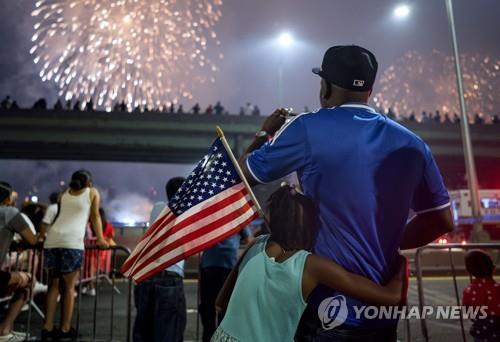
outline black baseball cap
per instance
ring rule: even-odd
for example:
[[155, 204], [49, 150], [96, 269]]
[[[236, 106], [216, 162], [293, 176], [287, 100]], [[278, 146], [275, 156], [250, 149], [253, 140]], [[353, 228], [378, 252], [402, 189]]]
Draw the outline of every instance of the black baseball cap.
[[329, 48], [326, 52], [324, 56], [321, 68], [313, 68], [312, 72], [320, 76], [329, 82], [342, 88], [354, 91], [369, 91], [373, 86], [378, 68], [378, 64], [376, 59], [372, 52], [362, 47], [354, 45], [345, 45], [343, 46], [334, 46]]

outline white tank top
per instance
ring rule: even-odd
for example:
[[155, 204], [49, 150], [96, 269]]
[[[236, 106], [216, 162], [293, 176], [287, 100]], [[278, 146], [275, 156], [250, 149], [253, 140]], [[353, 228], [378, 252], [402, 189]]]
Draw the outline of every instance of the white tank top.
[[56, 248], [77, 249], [84, 250], [84, 238], [87, 224], [89, 220], [91, 204], [90, 195], [90, 188], [87, 187], [80, 195], [71, 195], [68, 190], [62, 195], [61, 200], [59, 215], [49, 230], [45, 241], [44, 248]]

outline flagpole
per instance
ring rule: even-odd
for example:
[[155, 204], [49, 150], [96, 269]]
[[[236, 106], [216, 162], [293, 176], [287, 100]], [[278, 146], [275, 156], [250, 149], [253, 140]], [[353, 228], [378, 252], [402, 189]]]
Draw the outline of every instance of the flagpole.
[[224, 133], [221, 128], [217, 125], [216, 130], [217, 134], [221, 140], [237, 172], [242, 180], [254, 203], [257, 208], [259, 215], [263, 220], [269, 232], [269, 225], [265, 215], [258, 201], [241, 169], [237, 160], [234, 155], [230, 146], [225, 137]]

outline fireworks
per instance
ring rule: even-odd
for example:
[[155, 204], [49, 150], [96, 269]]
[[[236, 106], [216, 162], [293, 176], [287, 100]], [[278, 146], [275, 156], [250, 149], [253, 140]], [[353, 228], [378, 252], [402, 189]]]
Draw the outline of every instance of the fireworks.
[[[422, 111], [433, 112], [438, 109], [442, 113], [459, 113], [459, 107], [456, 83], [456, 75], [452, 58], [434, 49], [429, 55], [423, 55], [413, 51], [407, 53], [394, 64], [387, 68], [381, 76], [378, 87], [380, 91], [374, 96], [375, 105], [385, 110], [390, 108], [395, 112], [405, 116], [415, 112], [417, 118]], [[498, 114], [500, 110], [500, 99], [496, 94], [500, 85], [500, 59], [477, 55], [462, 55], [461, 62], [464, 83], [466, 103], [469, 115], [472, 118], [476, 113], [485, 118], [491, 115]]]
[[32, 14], [38, 21], [34, 26], [35, 32], [32, 38], [34, 45], [29, 52], [35, 56], [33, 61], [41, 67], [40, 76], [43, 81], [52, 81], [58, 84], [60, 95], [67, 99], [76, 98], [85, 102], [91, 99], [96, 105], [109, 111], [115, 102], [124, 100], [130, 110], [135, 106], [159, 107], [164, 104], [176, 103], [180, 98], [191, 99], [193, 86], [214, 81], [213, 73], [218, 69], [213, 61], [223, 55], [212, 58], [207, 57], [209, 45], [220, 45], [213, 28], [221, 15], [222, 0], [39, 0]]

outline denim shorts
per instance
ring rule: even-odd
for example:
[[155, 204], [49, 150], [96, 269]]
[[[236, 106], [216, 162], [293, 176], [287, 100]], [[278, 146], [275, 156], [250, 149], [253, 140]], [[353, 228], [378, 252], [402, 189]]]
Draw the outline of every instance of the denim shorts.
[[70, 273], [80, 269], [82, 265], [83, 257], [83, 250], [76, 249], [54, 248], [44, 249], [44, 267], [48, 269], [61, 273]]

